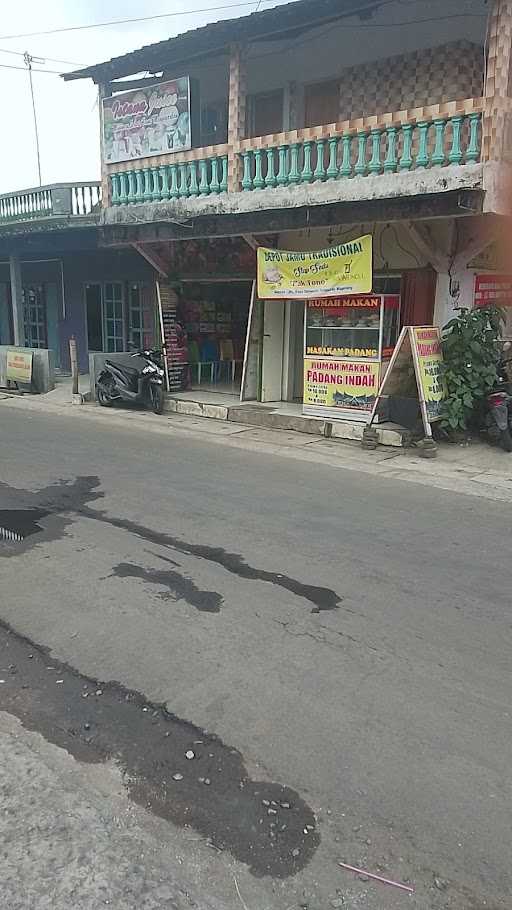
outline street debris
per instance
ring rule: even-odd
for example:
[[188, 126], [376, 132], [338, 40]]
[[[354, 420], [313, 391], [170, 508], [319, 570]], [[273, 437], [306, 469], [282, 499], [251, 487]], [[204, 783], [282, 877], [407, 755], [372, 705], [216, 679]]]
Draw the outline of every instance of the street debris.
[[179, 781], [183, 780], [183, 775], [180, 773], [176, 773], [172, 776], [174, 781]]
[[194, 751], [190, 750], [189, 750], [185, 753], [185, 758], [186, 756], [187, 760], [191, 760], [195, 758], [195, 754]]
[[347, 870], [351, 871], [360, 876], [365, 876], [369, 879], [377, 881], [397, 888], [408, 892], [409, 893], [414, 893], [414, 888], [410, 886], [391, 880], [365, 870], [342, 862], [338, 862], [339, 866]]

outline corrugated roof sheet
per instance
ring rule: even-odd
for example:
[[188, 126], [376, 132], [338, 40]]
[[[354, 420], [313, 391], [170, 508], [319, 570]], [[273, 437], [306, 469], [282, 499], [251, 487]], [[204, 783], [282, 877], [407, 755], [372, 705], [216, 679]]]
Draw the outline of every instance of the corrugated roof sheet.
[[269, 39], [285, 34], [292, 36], [315, 26], [380, 6], [385, 0], [296, 0], [281, 6], [237, 18], [218, 21], [112, 59], [106, 62], [64, 74], [64, 80], [91, 78], [96, 82], [104, 82], [145, 71], [156, 72], [195, 57], [220, 52], [232, 43]]

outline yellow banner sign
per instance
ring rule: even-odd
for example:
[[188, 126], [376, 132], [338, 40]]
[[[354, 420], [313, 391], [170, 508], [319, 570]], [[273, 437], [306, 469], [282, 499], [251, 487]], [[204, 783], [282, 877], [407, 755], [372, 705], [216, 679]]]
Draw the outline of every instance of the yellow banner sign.
[[442, 372], [443, 355], [441, 346], [440, 331], [438, 327], [412, 327], [414, 349], [419, 381], [423, 395], [428, 422], [432, 422], [439, 419], [441, 415], [441, 408], [445, 393], [445, 387]]
[[17, 351], [7, 350], [6, 379], [24, 383], [30, 384], [32, 377], [32, 363], [33, 357], [32, 353], [25, 353]]
[[304, 363], [304, 405], [317, 408], [338, 408], [348, 410], [371, 411], [378, 392], [380, 363], [376, 362], [349, 360], [331, 360], [311, 359], [305, 358]]
[[258, 294], [259, 299], [298, 299], [338, 297], [344, 295], [363, 294], [370, 293], [372, 289], [372, 235], [365, 235], [352, 241], [315, 252], [284, 251], [260, 247], [257, 252]]

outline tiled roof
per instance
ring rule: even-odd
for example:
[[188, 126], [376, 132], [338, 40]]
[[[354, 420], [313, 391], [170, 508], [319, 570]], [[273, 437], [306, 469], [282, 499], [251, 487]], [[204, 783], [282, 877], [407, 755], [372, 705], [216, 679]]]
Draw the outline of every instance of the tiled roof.
[[145, 46], [132, 52], [99, 64], [64, 74], [64, 80], [91, 78], [96, 82], [105, 82], [144, 71], [157, 72], [198, 56], [222, 52], [231, 44], [244, 41], [270, 40], [274, 37], [282, 36], [293, 37], [310, 28], [353, 14], [368, 12], [383, 4], [384, 0], [295, 0], [284, 5], [237, 18], [218, 21], [157, 43]]

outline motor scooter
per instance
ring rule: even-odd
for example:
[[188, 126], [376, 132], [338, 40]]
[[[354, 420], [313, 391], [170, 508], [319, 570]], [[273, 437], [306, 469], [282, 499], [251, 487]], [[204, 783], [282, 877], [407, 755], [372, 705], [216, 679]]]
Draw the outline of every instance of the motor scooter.
[[96, 393], [99, 404], [104, 407], [110, 407], [116, 400], [129, 401], [151, 407], [155, 414], [161, 414], [164, 406], [164, 372], [161, 352], [155, 350], [133, 351], [129, 356], [143, 360], [145, 365], [134, 366], [109, 360], [105, 360], [105, 365], [96, 382]]
[[493, 389], [486, 397], [483, 409], [483, 424], [482, 429], [491, 444], [499, 444], [506, 452], [512, 452], [512, 384], [508, 375], [508, 366], [512, 362], [512, 358], [506, 359], [504, 354], [512, 348], [511, 342], [506, 342], [503, 347], [503, 355], [498, 366], [498, 379]]

